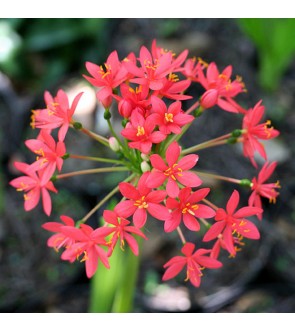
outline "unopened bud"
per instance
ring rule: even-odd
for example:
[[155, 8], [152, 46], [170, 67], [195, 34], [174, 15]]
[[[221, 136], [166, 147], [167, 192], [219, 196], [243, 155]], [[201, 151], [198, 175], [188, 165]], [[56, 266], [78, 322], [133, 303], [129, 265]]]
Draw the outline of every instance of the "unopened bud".
[[149, 161], [149, 158], [147, 154], [141, 153], [141, 156], [142, 160], [147, 161]]
[[83, 127], [81, 123], [79, 122], [75, 122], [74, 121], [73, 126], [76, 130], [81, 130]]
[[232, 137], [240, 137], [242, 133], [242, 130], [238, 129], [236, 129], [231, 132]]
[[150, 167], [149, 163], [147, 161], [143, 161], [141, 164], [141, 169], [143, 173], [148, 172], [146, 171], [150, 171], [151, 168]]
[[209, 108], [214, 107], [212, 106], [216, 105], [218, 98], [218, 91], [215, 89], [211, 89], [207, 91], [202, 95], [200, 103], [201, 106], [206, 109]]
[[240, 183], [241, 186], [250, 187], [252, 186], [252, 182], [248, 179], [242, 179], [241, 178]]
[[114, 137], [110, 137], [109, 140], [109, 145], [111, 149], [115, 152], [118, 152], [120, 150], [120, 146], [117, 139]]

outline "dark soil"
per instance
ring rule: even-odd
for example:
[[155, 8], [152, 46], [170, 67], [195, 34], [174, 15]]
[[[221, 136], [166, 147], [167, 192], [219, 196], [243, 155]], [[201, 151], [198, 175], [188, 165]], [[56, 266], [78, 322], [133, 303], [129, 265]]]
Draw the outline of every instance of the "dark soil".
[[[262, 98], [273, 125], [282, 133], [273, 145], [267, 146], [271, 160], [279, 160], [273, 180], [279, 179], [282, 186], [277, 203], [270, 206], [266, 200], [264, 219], [258, 226], [261, 231], [261, 241], [248, 241], [242, 251], [233, 260], [223, 256], [224, 268], [214, 271], [206, 271], [200, 288], [196, 289], [184, 282], [182, 277], [166, 283], [161, 283], [162, 267], [178, 244], [173, 236], [165, 236], [161, 225], [151, 220], [148, 229], [153, 236], [144, 249], [135, 300], [135, 312], [295, 312], [295, 195], [294, 129], [295, 125], [295, 61], [290, 66], [277, 90], [271, 94], [263, 91], [257, 81], [258, 55], [252, 43], [240, 30], [235, 20], [229, 19], [113, 19], [111, 26], [108, 48], [104, 53], [117, 49], [122, 58], [133, 50], [137, 54], [141, 45], [149, 46], [154, 38], [165, 48], [179, 52], [188, 47], [191, 56], [199, 56], [208, 61], [215, 61], [220, 69], [229, 64], [233, 64], [234, 74], [242, 76], [249, 92], [238, 100], [251, 107]], [[24, 213], [20, 194], [7, 184], [16, 174], [12, 167], [13, 159], [28, 161], [29, 155], [23, 144], [24, 139], [34, 136], [29, 127], [30, 109], [43, 106], [42, 93], [29, 92], [25, 85], [17, 84], [0, 72], [0, 187], [0, 312], [88, 312], [90, 285], [85, 273], [83, 264], [71, 264], [61, 261], [58, 254], [45, 245], [49, 234], [40, 228], [43, 222], [57, 219], [60, 214], [84, 216], [107, 191], [109, 186], [118, 179], [89, 177], [86, 186], [84, 176], [71, 181], [65, 181], [53, 201], [54, 212], [48, 220], [39, 207], [31, 213]], [[252, 178], [255, 173], [250, 163], [243, 158], [239, 149], [226, 146], [221, 149], [200, 151], [199, 168], [215, 171], [236, 178]], [[213, 110], [200, 118], [188, 132], [183, 141], [184, 145], [212, 138], [239, 127], [240, 118], [233, 122], [233, 117], [225, 112]], [[71, 149], [90, 153], [96, 146], [74, 132], [68, 141]], [[227, 198], [233, 189], [232, 186], [216, 183], [216, 197]], [[83, 72], [70, 72], [59, 81], [68, 85], [72, 84], [72, 77], [80, 78]], [[247, 194], [246, 189], [241, 198], [245, 201]], [[66, 167], [75, 169], [76, 165]]]

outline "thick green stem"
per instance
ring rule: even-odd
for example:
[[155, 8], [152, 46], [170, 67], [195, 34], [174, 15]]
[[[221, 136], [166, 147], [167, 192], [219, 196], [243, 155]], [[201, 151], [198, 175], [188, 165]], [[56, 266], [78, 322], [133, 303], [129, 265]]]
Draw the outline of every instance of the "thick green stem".
[[[140, 263], [140, 257], [134, 255], [130, 249], [126, 247], [125, 251], [122, 251], [119, 246], [116, 246], [109, 261], [111, 268], [107, 269], [102, 265], [99, 266], [97, 271], [91, 281], [90, 300], [90, 304], [89, 311], [99, 313], [108, 313], [112, 312], [115, 313], [129, 313], [134, 311], [133, 303], [134, 299], [134, 295], [136, 287], [139, 267]], [[141, 239], [139, 239], [139, 248], [141, 243]]]

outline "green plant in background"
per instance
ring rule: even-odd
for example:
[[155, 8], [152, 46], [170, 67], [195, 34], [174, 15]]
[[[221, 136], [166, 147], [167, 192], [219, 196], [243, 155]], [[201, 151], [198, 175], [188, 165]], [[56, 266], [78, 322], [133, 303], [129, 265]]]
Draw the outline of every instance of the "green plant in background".
[[[92, 59], [94, 61], [103, 59], [107, 50], [107, 42], [109, 35], [111, 20], [102, 18], [76, 19], [67, 18], [63, 19], [57, 19], [47, 18], [39, 19], [11, 18], [9, 19], [0, 19], [0, 70], [14, 81], [17, 86], [21, 89], [30, 89], [35, 92], [44, 90], [47, 87], [56, 84], [63, 77], [69, 73], [82, 69], [86, 60]], [[83, 53], [77, 51], [83, 49]]]
[[278, 86], [283, 75], [294, 58], [295, 50], [295, 40], [294, 36], [295, 26], [295, 19], [290, 18], [282, 19], [277, 19], [273, 18], [269, 19], [255, 18], [240, 18], [238, 22], [245, 34], [249, 36], [255, 45], [258, 53], [259, 69], [259, 81], [262, 88], [268, 91], [274, 91]]

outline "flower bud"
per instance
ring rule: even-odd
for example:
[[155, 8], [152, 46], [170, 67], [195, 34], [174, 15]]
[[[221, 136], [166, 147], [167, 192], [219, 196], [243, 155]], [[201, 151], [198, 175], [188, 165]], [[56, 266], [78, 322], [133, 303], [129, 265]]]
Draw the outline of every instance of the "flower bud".
[[141, 164], [141, 169], [143, 173], [148, 172], [146, 171], [150, 171], [151, 168], [150, 167], [149, 163], [147, 161], [143, 161]]
[[129, 118], [131, 114], [132, 110], [132, 106], [130, 102], [127, 100], [122, 99], [119, 103], [118, 106], [119, 114], [125, 118]]
[[141, 157], [143, 160], [144, 161], [149, 161], [149, 158], [147, 154], [141, 153]]
[[118, 152], [120, 150], [120, 146], [116, 138], [114, 137], [110, 137], [109, 140], [109, 145], [111, 149], [115, 152]]
[[211, 89], [207, 91], [202, 95], [200, 103], [202, 107], [206, 109], [209, 108], [214, 107], [212, 106], [216, 105], [218, 98], [218, 91], [215, 89]]

